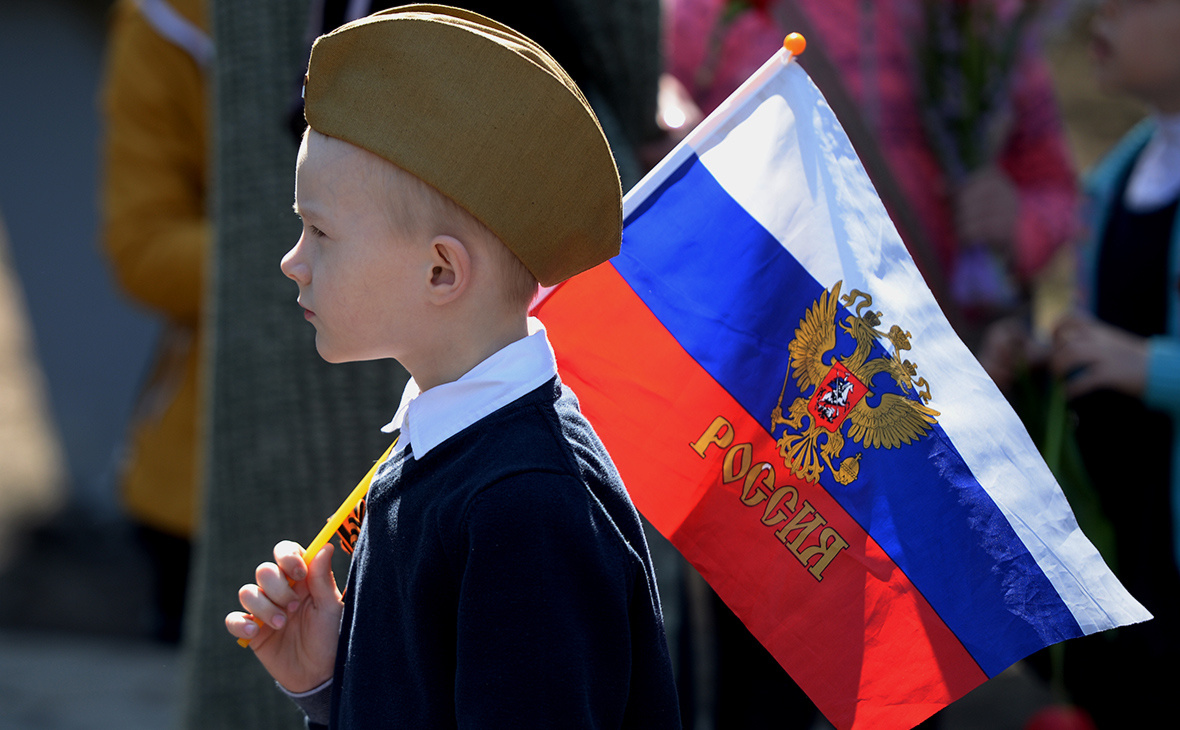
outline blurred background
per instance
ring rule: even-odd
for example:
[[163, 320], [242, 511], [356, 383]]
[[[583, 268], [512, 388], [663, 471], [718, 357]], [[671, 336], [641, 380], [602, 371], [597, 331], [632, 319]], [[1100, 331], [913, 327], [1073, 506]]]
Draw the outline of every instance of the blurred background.
[[[4, 0], [0, 5], [0, 87], [6, 94], [0, 116], [0, 728], [157, 728], [173, 726], [180, 716], [183, 658], [179, 644], [156, 640], [149, 609], [150, 562], [119, 502], [116, 470], [138, 390], [146, 377], [159, 330], [157, 321], [118, 291], [98, 242], [100, 124], [97, 97], [112, 3], [105, 0]], [[1145, 113], [1139, 106], [1098, 93], [1086, 50], [1089, 3], [1064, 2], [1044, 38], [1074, 165], [1084, 171]], [[1070, 298], [1071, 257], [1063, 256], [1042, 274], [1037, 295], [1045, 308], [1064, 308]], [[1020, 713], [1047, 700], [1044, 690], [1032, 687], [1022, 700], [1004, 699], [996, 713]], [[964, 717], [990, 717], [968, 698]], [[1006, 726], [993, 718], [981, 727]]]
[[0, 727], [167, 727], [176, 710], [178, 658], [176, 649], [145, 641], [150, 631], [144, 556], [138, 551], [119, 506], [115, 486], [116, 462], [137, 388], [144, 376], [157, 325], [116, 291], [97, 244], [99, 128], [96, 98], [110, 6], [105, 0], [8, 0], [0, 5], [0, 86], [10, 95], [0, 119], [0, 518]]

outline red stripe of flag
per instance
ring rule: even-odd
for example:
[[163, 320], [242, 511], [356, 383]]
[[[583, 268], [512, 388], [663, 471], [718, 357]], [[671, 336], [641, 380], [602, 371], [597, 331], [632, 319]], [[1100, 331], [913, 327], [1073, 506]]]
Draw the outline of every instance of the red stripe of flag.
[[[988, 678], [894, 562], [820, 486], [790, 478], [767, 424], [756, 421], [684, 351], [610, 264], [606, 264], [566, 282], [537, 308], [556, 353], [562, 378], [577, 394], [583, 411], [607, 446], [639, 511], [680, 550], [836, 727], [911, 727]], [[907, 704], [895, 703], [902, 696], [911, 698]]]

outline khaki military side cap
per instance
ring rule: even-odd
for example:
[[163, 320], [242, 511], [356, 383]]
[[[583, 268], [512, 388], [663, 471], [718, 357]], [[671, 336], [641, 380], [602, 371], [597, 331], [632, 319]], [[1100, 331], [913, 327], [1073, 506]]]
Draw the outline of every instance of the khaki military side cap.
[[617, 169], [602, 130], [587, 101], [570, 77], [540, 46], [512, 29], [472, 12], [444, 6], [417, 4], [391, 9], [357, 20], [315, 40], [305, 83], [305, 116], [311, 129], [361, 147], [397, 165], [432, 185], [479, 219], [517, 255], [544, 286], [552, 285], [604, 261], [618, 253], [621, 239], [621, 192]]

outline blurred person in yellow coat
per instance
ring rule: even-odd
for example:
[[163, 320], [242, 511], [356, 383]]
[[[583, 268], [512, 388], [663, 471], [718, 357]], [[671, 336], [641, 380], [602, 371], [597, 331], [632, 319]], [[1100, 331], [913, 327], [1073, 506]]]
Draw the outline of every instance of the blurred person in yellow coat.
[[211, 230], [208, 214], [208, 107], [206, 93], [213, 53], [205, 0], [118, 0], [114, 6], [100, 103], [105, 124], [101, 242], [120, 287], [132, 300], [162, 318], [163, 326], [155, 362], [141, 392], [126, 445], [121, 480], [123, 502], [155, 564], [156, 636], [169, 641], [179, 640], [191, 540], [199, 524], [201, 385], [201, 323]]

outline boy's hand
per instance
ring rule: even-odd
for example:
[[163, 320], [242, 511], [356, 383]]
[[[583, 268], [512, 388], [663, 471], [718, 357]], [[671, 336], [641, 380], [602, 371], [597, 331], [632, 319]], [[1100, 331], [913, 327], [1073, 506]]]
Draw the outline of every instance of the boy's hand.
[[273, 678], [289, 691], [297, 693], [315, 688], [333, 675], [343, 600], [331, 570], [332, 544], [326, 545], [314, 558], [309, 566], [303, 562], [303, 548], [294, 542], [282, 541], [273, 548], [275, 561], [261, 564], [256, 569], [256, 583], [243, 586], [239, 592], [239, 599], [246, 612], [231, 612], [225, 619], [226, 628], [233, 636], [250, 640], [249, 646]]
[[1148, 358], [1148, 340], [1101, 322], [1088, 315], [1076, 313], [1068, 316], [1055, 329], [1053, 337], [1053, 351], [1050, 361], [1053, 372], [1066, 379], [1066, 395], [1071, 398], [1104, 388], [1141, 398], [1146, 386]]

